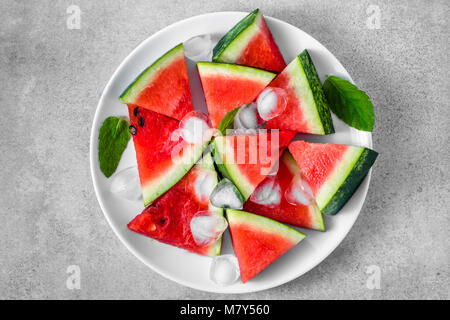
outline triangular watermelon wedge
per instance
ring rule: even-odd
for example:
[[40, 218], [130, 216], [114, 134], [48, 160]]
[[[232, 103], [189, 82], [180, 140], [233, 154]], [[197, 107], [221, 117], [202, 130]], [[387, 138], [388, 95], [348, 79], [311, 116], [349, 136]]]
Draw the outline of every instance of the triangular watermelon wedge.
[[185, 115], [193, 110], [186, 63], [183, 48], [183, 43], [170, 50], [140, 74], [133, 83], [130, 84], [121, 95], [119, 99], [122, 103], [135, 105], [180, 120], [182, 120]]
[[220, 40], [213, 50], [213, 61], [231, 63], [253, 67], [275, 72], [279, 72], [283, 70], [286, 64], [280, 51], [266, 23], [264, 18], [259, 9], [256, 9], [237, 24]]
[[303, 50], [269, 85], [269, 87], [276, 87], [284, 89], [287, 94], [287, 105], [285, 111], [280, 115], [268, 121], [266, 125], [267, 129], [286, 129], [304, 133], [317, 134], [329, 134], [334, 132], [330, 110], [314, 65], [307, 50]]
[[296, 161], [299, 167], [303, 177], [309, 185], [314, 194], [316, 202], [323, 213], [334, 215], [341, 209], [350, 198], [358, 187], [368, 172], [375, 161], [378, 153], [368, 148], [334, 144], [311, 143], [303, 141], [294, 141], [289, 145], [289, 149]]
[[242, 211], [227, 209], [226, 213], [232, 240], [233, 248], [239, 263], [242, 283], [244, 283], [251, 279], [263, 270], [306, 237], [303, 233], [273, 220], [257, 215]]
[[257, 96], [272, 80], [276, 74], [259, 69], [229, 64], [205, 62], [199, 62], [197, 65], [208, 110], [211, 121], [214, 128], [218, 128], [221, 121], [226, 114], [233, 109], [253, 101]]
[[148, 205], [160, 196], [175, 184], [185, 175], [201, 156], [208, 143], [191, 144], [186, 142], [178, 135], [179, 121], [155, 112], [142, 108], [128, 105], [130, 121], [130, 131], [132, 132], [143, 196], [144, 205]]
[[244, 134], [216, 137], [213, 144], [213, 152], [216, 164], [223, 176], [231, 180], [236, 185], [246, 201], [255, 189], [268, 175], [272, 173], [273, 168], [278, 162], [280, 156], [295, 134], [293, 131], [281, 131], [275, 130], [271, 131], [263, 130], [259, 130], [252, 134]]
[[204, 187], [205, 182], [211, 189], [217, 184], [218, 180], [211, 155], [208, 152], [189, 172], [189, 173], [167, 192], [146, 208], [127, 225], [130, 230], [144, 235], [164, 243], [172, 245], [198, 254], [210, 256], [215, 256], [220, 254], [222, 241], [221, 237], [210, 245], [200, 246], [196, 244], [191, 233], [190, 224], [192, 217], [199, 211], [209, 210], [211, 213], [223, 216], [223, 210], [210, 205], [209, 194], [203, 193], [209, 189]]
[[284, 196], [291, 184], [294, 178], [300, 174], [300, 170], [296, 162], [288, 150], [285, 150], [279, 161], [279, 167], [276, 176], [269, 176], [262, 182], [258, 186], [255, 192], [265, 185], [276, 182], [280, 197], [278, 203], [274, 204], [263, 204], [252, 201], [253, 194], [244, 205], [243, 210], [257, 214], [285, 223], [299, 227], [324, 231], [325, 227], [322, 215], [318, 207], [315, 203], [311, 205], [304, 205], [300, 204], [294, 205], [288, 202]]

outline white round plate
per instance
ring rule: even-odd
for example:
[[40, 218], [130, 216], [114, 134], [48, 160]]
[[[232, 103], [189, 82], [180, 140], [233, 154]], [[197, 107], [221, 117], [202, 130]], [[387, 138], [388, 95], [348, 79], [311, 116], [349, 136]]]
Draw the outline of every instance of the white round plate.
[[[170, 279], [186, 286], [201, 290], [220, 293], [241, 293], [258, 291], [281, 285], [298, 277], [312, 269], [327, 257], [340, 243], [347, 234], [357, 218], [366, 197], [370, 179], [370, 173], [342, 210], [335, 216], [325, 216], [326, 233], [304, 229], [300, 230], [307, 234], [306, 238], [254, 278], [245, 284], [239, 283], [224, 287], [215, 284], [209, 280], [209, 269], [212, 258], [199, 256], [171, 246], [163, 244], [127, 230], [127, 223], [142, 211], [143, 205], [122, 199], [109, 192], [110, 182], [100, 171], [98, 161], [98, 134], [100, 126], [106, 117], [113, 115], [127, 115], [127, 109], [118, 99], [119, 95], [138, 74], [168, 50], [194, 36], [210, 33], [215, 42], [248, 13], [240, 12], [218, 12], [193, 17], [171, 25], [151, 36], [130, 53], [114, 73], [103, 92], [97, 108], [93, 123], [90, 142], [90, 155], [91, 171], [96, 194], [101, 207], [108, 222], [116, 234], [129, 250], [153, 270]], [[322, 82], [326, 75], [335, 75], [351, 80], [349, 75], [339, 61], [327, 49], [311, 36], [296, 27], [277, 19], [265, 16], [267, 23], [286, 61], [290, 61], [305, 48], [309, 51]], [[332, 135], [313, 137], [305, 135], [301, 137], [311, 141], [329, 142], [372, 147], [371, 134], [350, 128], [333, 115], [336, 133]], [[204, 110], [204, 100], [194, 62], [188, 60], [192, 95], [195, 107]], [[117, 171], [136, 164], [134, 147], [131, 140], [121, 159]], [[229, 232], [224, 235], [223, 253], [231, 253], [232, 249]]]

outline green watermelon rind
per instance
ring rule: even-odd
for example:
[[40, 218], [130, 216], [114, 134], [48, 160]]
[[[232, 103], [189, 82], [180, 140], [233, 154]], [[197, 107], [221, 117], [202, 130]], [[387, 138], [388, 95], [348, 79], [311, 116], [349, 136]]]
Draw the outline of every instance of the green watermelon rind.
[[[363, 180], [376, 160], [378, 153], [370, 149], [362, 147], [350, 147], [353, 156], [348, 157], [348, 159], [343, 161], [339, 164], [341, 173], [334, 176], [334, 180], [342, 182], [334, 193], [324, 194], [324, 200], [318, 199], [316, 196], [316, 201], [318, 201], [319, 207], [322, 212], [329, 215], [335, 215], [347, 202], [352, 196]], [[329, 179], [326, 183], [330, 183]]]
[[[311, 221], [311, 229], [321, 231], [325, 231], [325, 226], [323, 217], [322, 213], [317, 205], [318, 204], [314, 204], [309, 206], [309, 210]], [[281, 159], [291, 172], [294, 176], [301, 173], [296, 161], [289, 151], [290, 150], [286, 150], [281, 158]]]
[[251, 213], [244, 211], [232, 209], [226, 209], [226, 215], [227, 219], [230, 226], [234, 224], [240, 224], [242, 223], [253, 226], [256, 230], [273, 234], [276, 234], [282, 237], [291, 240], [295, 244], [296, 244], [305, 238], [306, 234], [284, 224], [269, 218], [259, 215]]
[[[212, 61], [217, 62], [234, 62], [239, 55], [242, 50], [242, 46], [247, 44], [249, 39], [254, 35], [253, 29], [257, 32], [259, 28], [258, 27], [254, 28], [256, 18], [261, 16], [260, 10], [256, 9], [239, 22], [223, 37], [220, 40], [213, 49], [213, 56]], [[227, 54], [233, 56], [228, 59], [222, 55], [227, 51]], [[238, 53], [234, 51], [240, 51]]]
[[210, 62], [198, 62], [197, 65], [199, 72], [202, 76], [206, 75], [225, 74], [236, 77], [245, 77], [253, 81], [260, 80], [261, 82], [269, 84], [272, 79], [275, 78], [276, 74], [265, 70], [251, 67], [233, 64], [228, 63]]
[[184, 53], [183, 44], [181, 43], [170, 50], [148, 67], [140, 74], [137, 77], [122, 93], [119, 98], [122, 103], [129, 104], [133, 104], [140, 93], [154, 78], [158, 71], [162, 69], [181, 56], [184, 57]]
[[227, 163], [225, 157], [227, 152], [234, 152], [234, 149], [224, 150], [227, 144], [224, 136], [220, 136], [215, 138], [213, 143], [214, 155], [215, 162], [221, 174], [228, 179], [233, 182], [245, 200], [246, 202], [256, 187], [247, 182], [247, 178], [239, 172], [238, 166], [232, 163]]
[[308, 51], [306, 49], [298, 55], [297, 58], [302, 67], [304, 74], [307, 78], [310, 89], [312, 92], [313, 97], [317, 111], [322, 127], [322, 134], [330, 134], [335, 132], [332, 120], [329, 106], [322, 88], [322, 85], [318, 76], [316, 69]]
[[[214, 162], [210, 152], [203, 156], [197, 165], [201, 170], [205, 170], [214, 172], [216, 177], [215, 182], [218, 183], [219, 179], [216, 171], [214, 166]], [[211, 245], [208, 252], [208, 256], [216, 256], [220, 255], [222, 246], [222, 236], [220, 236], [215, 243]], [[209, 206], [209, 210], [214, 213], [223, 217], [224, 213], [224, 209], [213, 206], [210, 202]]]
[[145, 206], [149, 205], [167, 191], [186, 175], [186, 174], [200, 158], [202, 154], [210, 141], [202, 144], [187, 145], [190, 150], [184, 149], [183, 152], [183, 157], [176, 160], [181, 162], [178, 164], [174, 163], [169, 170], [168, 169], [164, 175], [161, 175], [159, 179], [151, 180], [148, 185], [142, 187], [143, 197]]

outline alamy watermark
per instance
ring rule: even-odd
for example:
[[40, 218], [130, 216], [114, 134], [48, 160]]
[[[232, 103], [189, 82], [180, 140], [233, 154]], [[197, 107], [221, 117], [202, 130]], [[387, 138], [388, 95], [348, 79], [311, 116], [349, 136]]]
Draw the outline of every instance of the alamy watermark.
[[69, 276], [66, 280], [66, 285], [67, 289], [72, 290], [80, 290], [81, 288], [81, 270], [79, 266], [77, 265], [71, 265], [67, 267], [66, 272]]
[[366, 268], [366, 274], [370, 274], [366, 281], [366, 285], [369, 290], [380, 289], [381, 289], [381, 270], [379, 266], [373, 265], [371, 265]]
[[366, 14], [368, 15], [366, 22], [366, 24], [367, 28], [373, 30], [382, 28], [381, 27], [381, 11], [379, 6], [377, 5], [369, 5], [366, 10]]
[[71, 6], [67, 7], [66, 12], [69, 16], [68, 16], [66, 21], [66, 25], [69, 30], [77, 30], [81, 29], [81, 10], [79, 6], [75, 5], [69, 5]]

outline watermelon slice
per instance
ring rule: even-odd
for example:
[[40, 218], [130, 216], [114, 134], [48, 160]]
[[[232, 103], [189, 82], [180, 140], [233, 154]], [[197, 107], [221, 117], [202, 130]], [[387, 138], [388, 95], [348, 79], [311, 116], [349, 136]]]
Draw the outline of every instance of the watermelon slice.
[[167, 116], [180, 120], [182, 120], [185, 115], [193, 110], [186, 63], [184, 55], [183, 45], [179, 44], [161, 57], [149, 67], [140, 74], [133, 83], [132, 82], [121, 95], [119, 99], [122, 103], [136, 105]]
[[257, 215], [237, 210], [227, 209], [226, 214], [229, 225], [234, 251], [237, 257], [239, 264], [242, 282], [244, 283], [251, 279], [276, 260], [303, 239], [307, 236], [294, 229], [273, 220]]
[[197, 66], [199, 73], [211, 122], [214, 128], [218, 128], [222, 119], [229, 111], [242, 105], [253, 101], [257, 96], [270, 82], [276, 75], [273, 73], [258, 69], [247, 67], [228, 64], [204, 62], [198, 62]]
[[197, 245], [193, 238], [190, 227], [190, 223], [193, 216], [200, 211], [208, 210], [214, 214], [223, 216], [223, 210], [212, 206], [209, 201], [209, 194], [205, 194], [201, 184], [204, 184], [206, 180], [213, 179], [212, 189], [217, 184], [218, 180], [211, 155], [209, 152], [189, 172], [189, 173], [167, 192], [152, 204], [144, 209], [144, 211], [133, 219], [127, 226], [130, 230], [144, 235], [164, 243], [172, 245], [198, 254], [210, 256], [220, 255], [222, 239], [220, 238], [210, 245], [204, 246]]
[[372, 150], [362, 147], [358, 147], [345, 145], [313, 143], [302, 141], [294, 141], [289, 145], [289, 149], [296, 161], [305, 180], [306, 180], [314, 194], [316, 202], [323, 213], [334, 215], [339, 211], [353, 194], [364, 178], [375, 161], [378, 153]]
[[283, 151], [295, 134], [293, 131], [269, 131], [261, 130], [252, 135], [244, 135], [222, 136], [216, 137], [214, 141], [213, 150], [215, 161], [222, 175], [234, 182], [246, 201], [255, 189], [266, 177], [277, 162]]
[[269, 85], [269, 87], [280, 88], [286, 90], [287, 98], [287, 103], [285, 111], [280, 115], [268, 121], [266, 125], [267, 129], [286, 129], [293, 130], [298, 132], [316, 134], [329, 134], [334, 132], [330, 110], [322, 89], [322, 85], [319, 79], [313, 63], [307, 50], [303, 50]]
[[201, 156], [203, 151], [206, 147], [208, 143], [189, 144], [176, 134], [179, 126], [179, 121], [155, 112], [142, 108], [130, 105], [128, 105], [130, 121], [130, 131], [132, 132], [142, 190], [143, 194], [144, 204], [147, 205], [160, 196], [180, 180], [189, 170]]
[[292, 205], [285, 199], [284, 194], [289, 187], [295, 176], [300, 175], [300, 169], [292, 156], [287, 149], [279, 160], [279, 168], [275, 178], [268, 177], [259, 185], [263, 185], [273, 179], [279, 183], [281, 199], [279, 204], [273, 205], [262, 204], [252, 201], [252, 196], [244, 205], [243, 210], [254, 213], [285, 223], [300, 227], [324, 231], [325, 229], [322, 215], [316, 204], [310, 205]]
[[280, 72], [285, 68], [286, 64], [280, 51], [266, 23], [264, 18], [259, 9], [256, 9], [237, 24], [220, 40], [213, 50], [213, 61], [220, 62], [233, 63], [267, 70], [275, 72]]

